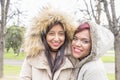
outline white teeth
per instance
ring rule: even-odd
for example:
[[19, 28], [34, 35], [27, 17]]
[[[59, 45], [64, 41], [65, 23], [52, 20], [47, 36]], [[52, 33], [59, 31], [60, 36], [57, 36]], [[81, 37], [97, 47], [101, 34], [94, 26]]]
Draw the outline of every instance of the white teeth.
[[79, 49], [75, 48], [74, 47], [74, 51], [77, 52], [81, 52]]

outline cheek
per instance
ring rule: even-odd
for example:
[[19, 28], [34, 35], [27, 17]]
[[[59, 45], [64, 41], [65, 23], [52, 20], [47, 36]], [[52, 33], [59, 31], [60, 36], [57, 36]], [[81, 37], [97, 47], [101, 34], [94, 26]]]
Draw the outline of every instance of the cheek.
[[75, 43], [73, 40], [71, 44], [72, 46], [72, 48], [75, 44]]
[[46, 40], [49, 41], [53, 39], [53, 37], [51, 36], [46, 36]]
[[65, 37], [63, 36], [59, 38], [61, 39], [60, 40], [64, 42], [65, 41]]
[[89, 54], [91, 50], [90, 44], [86, 49], [86, 53], [85, 51], [86, 55], [90, 55]]
[[72, 41], [71, 45], [72, 49], [71, 47], [72, 51], [73, 54], [74, 52], [74, 48], [73, 48], [75, 45], [73, 41]]
[[51, 40], [48, 38], [46, 38], [46, 41], [49, 42]]

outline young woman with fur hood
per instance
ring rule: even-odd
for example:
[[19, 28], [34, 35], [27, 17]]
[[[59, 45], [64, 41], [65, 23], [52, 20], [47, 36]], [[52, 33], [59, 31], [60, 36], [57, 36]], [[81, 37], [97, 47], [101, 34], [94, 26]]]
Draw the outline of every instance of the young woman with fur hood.
[[74, 66], [69, 59], [68, 56], [70, 56], [70, 54], [71, 50], [69, 45], [72, 38], [72, 34], [74, 30], [74, 28], [71, 23], [67, 17], [67, 16], [70, 17], [70, 16], [63, 14], [57, 11], [56, 12], [51, 9], [43, 9], [40, 14], [36, 17], [34, 18], [34, 22], [32, 26], [33, 27], [28, 28], [28, 30], [25, 37], [24, 46], [24, 50], [26, 54], [27, 52], [27, 56], [24, 61], [20, 75], [20, 79], [23, 80], [69, 80], [72, 72], [72, 70], [74, 67]]
[[79, 63], [78, 63], [75, 71], [74, 74], [76, 77], [76, 79], [74, 80], [108, 80], [103, 64], [101, 60], [100, 59], [101, 55], [102, 57], [104, 53], [106, 53], [107, 50], [112, 48], [113, 46], [114, 41], [114, 37], [111, 31], [107, 29], [104, 27], [98, 25], [92, 22], [88, 21], [81, 23], [76, 30], [73, 37], [72, 44], [72, 55], [79, 60]]

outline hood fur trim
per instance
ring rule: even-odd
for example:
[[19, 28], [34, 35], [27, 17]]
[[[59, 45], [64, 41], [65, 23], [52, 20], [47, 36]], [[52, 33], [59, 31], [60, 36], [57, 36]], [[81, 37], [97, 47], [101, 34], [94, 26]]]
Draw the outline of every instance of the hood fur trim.
[[66, 30], [70, 41], [72, 39], [73, 33], [75, 29], [75, 27], [71, 24], [73, 21], [72, 22], [70, 18], [67, 17], [72, 17], [61, 13], [58, 11], [53, 11], [52, 9], [44, 8], [39, 14], [39, 15], [34, 18], [33, 24], [29, 29], [28, 27], [28, 32], [27, 30], [25, 37], [26, 35], [25, 39], [24, 46], [25, 53], [27, 53], [27, 56], [35, 56], [41, 52], [43, 49], [44, 51], [44, 45], [42, 44], [41, 35], [44, 31], [45, 32], [48, 26], [49, 25], [55, 22], [56, 21], [61, 21], [59, 22], [63, 23], [64, 28], [65, 32]]

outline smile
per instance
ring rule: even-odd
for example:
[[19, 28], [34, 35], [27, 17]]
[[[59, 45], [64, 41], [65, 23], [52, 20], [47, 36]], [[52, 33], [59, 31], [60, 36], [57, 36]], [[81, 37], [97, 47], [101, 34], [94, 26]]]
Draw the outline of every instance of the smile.
[[53, 43], [53, 47], [54, 46], [56, 47], [60, 45], [60, 43]]
[[82, 50], [78, 48], [74, 48], [74, 52], [77, 53], [81, 53], [82, 51]]

